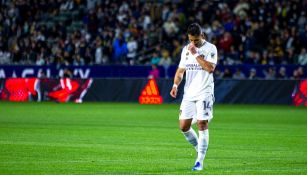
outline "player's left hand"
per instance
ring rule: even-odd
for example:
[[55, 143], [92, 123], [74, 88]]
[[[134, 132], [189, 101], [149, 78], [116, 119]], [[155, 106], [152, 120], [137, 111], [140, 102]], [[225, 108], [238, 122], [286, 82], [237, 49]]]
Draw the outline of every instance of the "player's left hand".
[[178, 97], [177, 96], [177, 88], [175, 87], [173, 87], [170, 92], [170, 95], [174, 98]]

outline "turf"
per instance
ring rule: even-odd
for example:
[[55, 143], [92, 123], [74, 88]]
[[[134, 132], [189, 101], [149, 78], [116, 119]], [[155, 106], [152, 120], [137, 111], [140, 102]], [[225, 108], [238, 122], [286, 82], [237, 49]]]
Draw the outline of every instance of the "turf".
[[191, 169], [196, 155], [194, 150], [185, 140], [178, 128], [178, 104], [152, 105], [127, 104], [123, 103], [86, 103], [82, 104], [32, 103], [16, 103], [0, 102], [0, 174], [109, 174], [237, 174], [307, 174], [307, 111], [305, 107], [284, 106], [230, 105], [215, 105], [214, 118], [210, 126], [210, 144], [205, 162], [206, 166], [203, 172], [192, 172]]

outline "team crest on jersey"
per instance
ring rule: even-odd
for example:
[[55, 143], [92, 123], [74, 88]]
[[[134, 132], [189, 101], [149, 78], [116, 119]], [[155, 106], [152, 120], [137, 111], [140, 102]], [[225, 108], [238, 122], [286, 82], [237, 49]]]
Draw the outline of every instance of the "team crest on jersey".
[[214, 57], [215, 54], [213, 53], [211, 53], [211, 58]]

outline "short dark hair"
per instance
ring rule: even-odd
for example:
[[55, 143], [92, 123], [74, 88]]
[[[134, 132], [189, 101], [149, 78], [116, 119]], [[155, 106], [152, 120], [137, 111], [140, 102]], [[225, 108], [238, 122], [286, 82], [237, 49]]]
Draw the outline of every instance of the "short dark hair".
[[198, 36], [202, 34], [202, 30], [200, 25], [197, 23], [193, 23], [189, 25], [187, 33], [190, 35], [194, 36]]

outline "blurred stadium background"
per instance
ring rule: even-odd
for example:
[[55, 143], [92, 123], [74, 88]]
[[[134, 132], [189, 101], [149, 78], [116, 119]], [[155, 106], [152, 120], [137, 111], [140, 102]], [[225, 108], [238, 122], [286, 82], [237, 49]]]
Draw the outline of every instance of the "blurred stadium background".
[[[212, 137], [208, 159], [207, 174], [307, 174], [306, 121], [307, 91], [307, 41], [306, 0], [246, 0], [194, 1], [172, 0], [20, 0], [0, 0], [0, 163], [0, 170], [5, 174], [189, 174], [188, 170], [194, 155], [181, 136], [177, 128], [177, 113], [182, 94], [183, 86], [179, 88], [179, 98], [173, 99], [169, 95], [182, 47], [188, 42], [186, 33], [187, 25], [195, 21], [201, 24], [206, 40], [216, 45], [218, 49], [218, 65], [215, 72], [215, 96], [216, 100], [215, 119], [212, 125]], [[135, 103], [164, 103], [161, 105], [140, 105]], [[13, 103], [8, 101], [20, 101], [32, 103]], [[86, 103], [82, 104], [66, 103], [62, 102]], [[62, 104], [47, 102], [56, 101]]]
[[[101, 90], [104, 79], [121, 78], [128, 82], [127, 78], [146, 79], [153, 73], [158, 82], [159, 89], [165, 102], [174, 102], [168, 95], [169, 88], [180, 58], [181, 49], [187, 42], [186, 30], [188, 23], [199, 22], [202, 26], [207, 40], [218, 46], [219, 60], [215, 75], [217, 83], [216, 94], [217, 102], [222, 103], [236, 102], [240, 103], [293, 104], [299, 105], [306, 103], [306, 84], [301, 80], [307, 77], [307, 49], [306, 0], [278, 1], [183, 1], [143, 1], [139, 0], [127, 1], [72, 0], [64, 1], [10, 1], [2, 0], [0, 6], [1, 11], [0, 16], [0, 57], [1, 99], [8, 99], [11, 93], [11, 100], [45, 100], [54, 99], [58, 94], [49, 94], [50, 90], [55, 90], [58, 83], [58, 90], [72, 87], [66, 96], [55, 100], [62, 101], [74, 100], [81, 102], [84, 96], [84, 101], [122, 101], [131, 102], [136, 101], [141, 90], [147, 82], [141, 83], [131, 79], [132, 83], [124, 84], [124, 91], [117, 89], [118, 84], [111, 82], [109, 88], [118, 91]], [[79, 81], [66, 84], [54, 80], [49, 82], [45, 79], [52, 78], [58, 79], [63, 77], [88, 79], [97, 78], [101, 80], [80, 83]], [[9, 84], [16, 84], [11, 78], [37, 78], [28, 80], [18, 80], [24, 89], [20, 90], [21, 86], [13, 87]], [[72, 91], [77, 93], [71, 96]], [[136, 89], [131, 93], [131, 89]]]

